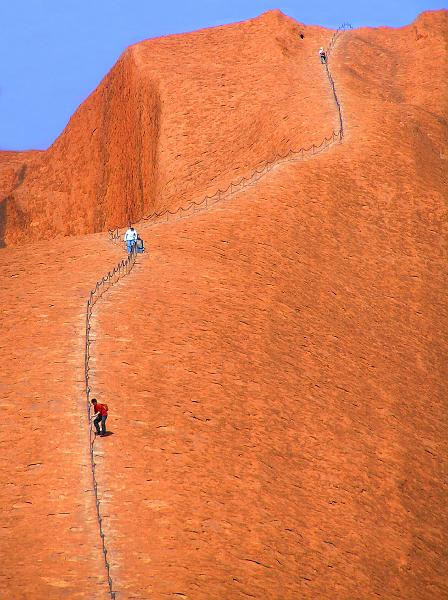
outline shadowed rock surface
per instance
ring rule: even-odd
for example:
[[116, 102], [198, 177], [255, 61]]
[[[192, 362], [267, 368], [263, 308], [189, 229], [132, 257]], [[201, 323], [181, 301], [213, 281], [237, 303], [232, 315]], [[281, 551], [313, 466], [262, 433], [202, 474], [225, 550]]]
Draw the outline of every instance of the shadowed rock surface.
[[[337, 42], [330, 64], [343, 108], [346, 136], [343, 143], [303, 163], [280, 165], [256, 184], [191, 219], [140, 228], [150, 251], [94, 308], [92, 393], [109, 404], [111, 436], [94, 442], [104, 522], [116, 598], [366, 598], [432, 599], [447, 597], [447, 332], [446, 283], [447, 98], [446, 57], [447, 12], [425, 13], [411, 25], [400, 29], [363, 29], [344, 34]], [[76, 115], [49, 152], [34, 155], [21, 185], [13, 191], [16, 174], [4, 184], [28, 220], [46, 219], [57, 234], [103, 228], [156, 208], [175, 207], [253, 171], [257, 163], [276, 152], [318, 143], [339, 124], [334, 102], [315, 50], [332, 36], [330, 31], [301, 25], [273, 11], [250, 22], [142, 43], [130, 49]], [[121, 251], [96, 234], [31, 245], [26, 252], [5, 248], [0, 255], [4, 262], [2, 359], [11, 374], [21, 374], [7, 386], [1, 435], [5, 475], [3, 532], [0, 590], [6, 597], [69, 598], [104, 598], [107, 594], [89, 477], [82, 386], [83, 310], [90, 285], [117, 260]], [[58, 216], [52, 219], [56, 195], [48, 183], [58, 168], [70, 191], [60, 190]], [[9, 228], [7, 218], [5, 236], [12, 244], [41, 227]], [[100, 118], [102, 142], [91, 142], [89, 155], [78, 151]], [[68, 414], [65, 432], [49, 403], [55, 397]], [[17, 172], [23, 157], [10, 154], [1, 165]], [[71, 177], [83, 162], [82, 195]], [[54, 501], [65, 516], [53, 523]], [[73, 223], [65, 226], [72, 201]], [[63, 278], [66, 288], [55, 293]]]
[[[48, 151], [41, 153], [29, 166], [25, 180], [13, 193], [6, 186], [0, 196], [11, 196], [6, 209], [6, 244], [17, 244], [25, 236], [40, 239], [60, 234], [68, 235], [102, 230], [136, 220], [154, 209], [179, 206], [185, 200], [226, 186], [235, 178], [252, 172], [257, 163], [292, 147], [300, 147], [304, 141], [319, 142], [336, 124], [329, 87], [315, 58], [317, 45], [327, 43], [331, 33], [315, 26], [305, 28], [278, 11], [271, 11], [258, 18], [232, 25], [142, 42], [128, 49], [100, 85], [75, 113], [65, 130]], [[306, 29], [304, 40], [298, 32]], [[27, 219], [17, 218], [23, 212]]]

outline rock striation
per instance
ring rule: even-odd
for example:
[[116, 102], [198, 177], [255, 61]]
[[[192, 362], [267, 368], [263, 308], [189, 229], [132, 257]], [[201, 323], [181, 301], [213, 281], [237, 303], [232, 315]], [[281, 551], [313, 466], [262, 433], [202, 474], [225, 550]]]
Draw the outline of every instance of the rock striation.
[[[448, 132], [446, 60], [447, 11], [427, 12], [406, 28], [358, 29], [339, 37], [329, 63], [343, 109], [345, 141], [302, 163], [280, 164], [257, 183], [191, 218], [165, 224], [138, 223], [150, 252], [95, 307], [92, 334], [91, 393], [109, 404], [111, 436], [95, 441], [95, 457], [108, 555], [116, 598], [226, 598], [430, 600], [447, 596], [447, 341], [446, 273]], [[0, 153], [3, 223], [1, 360], [8, 375], [2, 388], [1, 461], [0, 597], [11, 598], [104, 598], [109, 597], [89, 475], [88, 438], [83, 396], [83, 336], [85, 299], [97, 279], [121, 258], [121, 250], [96, 231], [134, 221], [154, 209], [175, 208], [227, 184], [275, 154], [317, 143], [339, 126], [333, 96], [315, 50], [329, 41], [332, 31], [302, 25], [274, 10], [244, 23], [144, 42], [128, 49], [47, 152]]]

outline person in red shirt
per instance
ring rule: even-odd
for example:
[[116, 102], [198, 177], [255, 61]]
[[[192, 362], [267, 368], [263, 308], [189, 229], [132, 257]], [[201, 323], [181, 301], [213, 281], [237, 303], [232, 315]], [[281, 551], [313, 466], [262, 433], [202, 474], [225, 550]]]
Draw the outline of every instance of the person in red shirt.
[[[108, 414], [108, 407], [104, 404], [98, 403], [94, 397], [91, 402], [93, 406], [94, 414], [93, 423], [96, 429], [96, 433], [102, 437], [106, 435], [106, 421]], [[101, 432], [99, 425], [101, 422]]]

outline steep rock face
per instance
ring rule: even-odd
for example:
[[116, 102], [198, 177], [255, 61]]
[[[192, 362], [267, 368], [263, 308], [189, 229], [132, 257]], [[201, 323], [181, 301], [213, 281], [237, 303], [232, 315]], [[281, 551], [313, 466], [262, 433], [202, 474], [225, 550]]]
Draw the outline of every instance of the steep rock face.
[[[63, 134], [28, 171], [20, 187], [11, 193], [7, 189], [6, 221], [4, 237], [7, 244], [14, 244], [25, 238], [37, 239], [95, 231], [137, 220], [154, 209], [175, 208], [190, 200], [225, 187], [236, 177], [251, 173], [260, 162], [291, 148], [320, 140], [337, 126], [328, 87], [320, 75], [321, 67], [316, 59], [316, 46], [328, 41], [328, 33], [319, 28], [303, 27], [278, 11], [272, 11], [256, 19], [233, 25], [143, 42], [128, 49], [98, 88], [75, 113]], [[17, 213], [25, 216], [18, 225]], [[298, 32], [306, 33], [302, 40]]]
[[8, 216], [8, 229], [12, 231], [24, 231], [29, 226], [29, 220], [28, 215], [21, 211], [14, 201], [14, 193], [23, 182], [29, 169], [30, 164], [38, 160], [43, 153], [36, 151], [20, 152], [4, 151], [0, 151], [0, 248], [5, 246], [7, 214]]
[[[448, 423], [446, 419], [448, 318], [446, 303], [447, 177], [446, 163], [447, 129], [445, 63], [446, 12], [422, 15], [413, 25], [400, 29], [357, 30], [341, 37], [330, 62], [343, 108], [346, 132], [343, 144], [305, 163], [280, 166], [252, 188], [192, 219], [140, 228], [152, 253], [144, 258], [123, 291], [113, 290], [96, 321], [96, 392], [113, 406], [110, 424], [116, 433], [99, 456], [102, 489], [107, 489], [107, 530], [115, 585], [125, 596], [207, 598], [391, 598], [429, 600], [447, 595], [446, 486]], [[335, 108], [323, 94], [314, 114]]]
[[[150, 253], [95, 306], [91, 371], [92, 392], [109, 404], [111, 436], [95, 442], [95, 456], [113, 586], [119, 598], [305, 598], [433, 600], [447, 595], [446, 491], [447, 454], [446, 161], [446, 12], [424, 14], [408, 28], [357, 30], [340, 37], [330, 63], [342, 104], [346, 131], [345, 142], [306, 162], [279, 166], [256, 185], [192, 219], [141, 229]], [[154, 207], [175, 206], [246, 173], [273, 152], [317, 143], [338, 124], [334, 103], [315, 49], [329, 40], [331, 31], [300, 26], [275, 11], [247, 23], [144, 43], [130, 49], [73, 118], [62, 137], [45, 153], [0, 153], [0, 173], [7, 208], [6, 241], [101, 228]], [[2, 329], [0, 354], [8, 379], [3, 382], [0, 433], [1, 500], [0, 597], [105, 598], [108, 593], [90, 476], [83, 388], [84, 308], [89, 289], [122, 255], [101, 235], [86, 235], [2, 250]]]

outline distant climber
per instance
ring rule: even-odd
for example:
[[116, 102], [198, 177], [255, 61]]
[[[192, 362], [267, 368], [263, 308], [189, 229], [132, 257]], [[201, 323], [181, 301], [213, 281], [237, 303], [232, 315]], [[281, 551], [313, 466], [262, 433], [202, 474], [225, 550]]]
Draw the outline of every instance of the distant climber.
[[138, 253], [143, 253], [145, 250], [143, 241], [139, 235], [137, 235], [136, 243], [135, 245], [137, 254]]
[[325, 51], [322, 46], [319, 50], [319, 55], [321, 63], [324, 64], [327, 62], [327, 56]]
[[131, 225], [127, 230], [124, 235], [124, 240], [127, 246], [127, 250], [129, 254], [133, 252], [135, 244], [137, 240], [138, 234], [137, 236], [137, 232]]
[[[108, 408], [107, 404], [98, 403], [94, 397], [91, 402], [93, 406], [94, 414], [93, 423], [95, 427], [97, 435], [100, 435], [100, 437], [104, 437], [106, 434], [106, 421], [108, 414]], [[100, 428], [100, 422], [101, 424], [101, 431]]]

